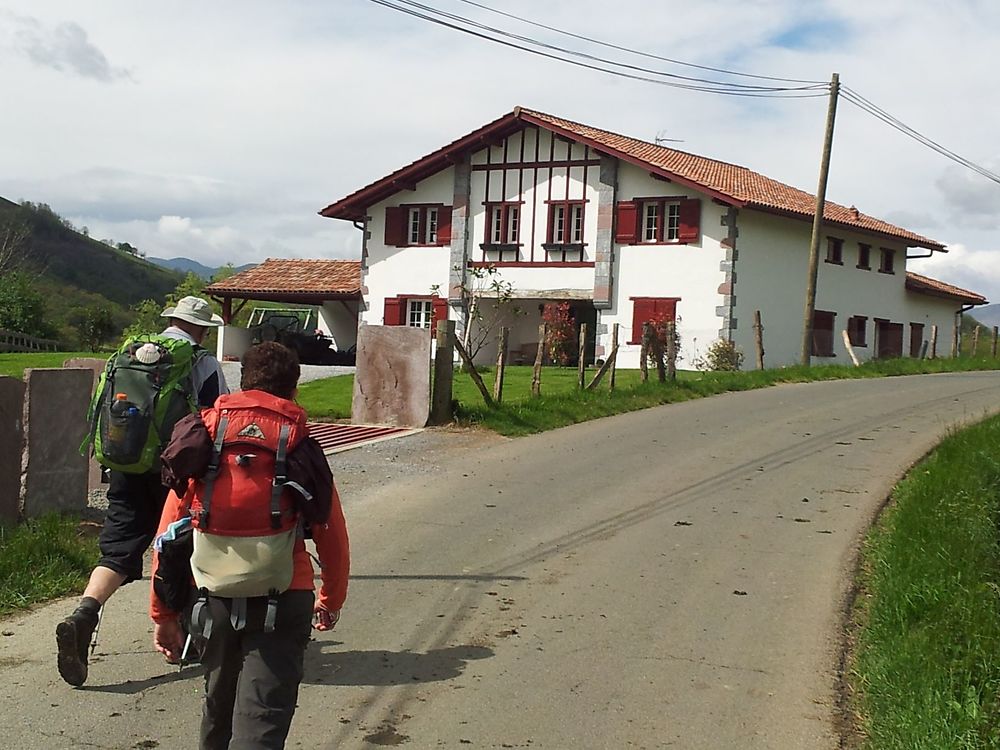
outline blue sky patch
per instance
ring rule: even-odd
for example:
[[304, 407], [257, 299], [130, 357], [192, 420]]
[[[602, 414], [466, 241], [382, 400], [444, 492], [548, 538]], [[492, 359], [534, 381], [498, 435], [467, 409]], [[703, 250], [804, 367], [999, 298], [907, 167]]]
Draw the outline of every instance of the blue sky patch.
[[835, 45], [842, 46], [846, 38], [850, 36], [850, 30], [848, 24], [838, 19], [825, 19], [805, 21], [789, 27], [770, 40], [770, 45], [795, 50], [822, 49]]

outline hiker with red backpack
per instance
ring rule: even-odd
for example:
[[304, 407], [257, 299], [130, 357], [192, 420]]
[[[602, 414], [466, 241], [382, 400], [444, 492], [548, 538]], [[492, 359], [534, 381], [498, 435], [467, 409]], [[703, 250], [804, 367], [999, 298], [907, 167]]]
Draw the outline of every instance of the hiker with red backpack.
[[178, 420], [202, 407], [211, 406], [219, 395], [229, 392], [218, 360], [201, 346], [210, 328], [224, 324], [204, 299], [188, 296], [161, 312], [170, 324], [161, 334], [132, 337], [109, 359], [90, 406], [91, 430], [81, 450], [92, 444], [97, 461], [110, 470], [107, 513], [99, 536], [101, 558], [92, 573], [77, 609], [56, 626], [58, 672], [69, 685], [81, 686], [88, 677], [88, 648], [99, 622], [101, 609], [119, 587], [142, 577], [143, 556], [153, 540], [167, 492], [160, 479], [159, 455]]
[[[339, 497], [321, 446], [308, 436], [305, 411], [294, 402], [300, 369], [296, 353], [274, 341], [249, 348], [242, 358], [241, 392], [220, 397], [212, 408], [180, 420], [162, 456], [163, 476], [171, 488], [161, 518], [154, 558], [150, 613], [154, 623], [154, 647], [172, 663], [183, 662], [185, 645], [191, 635], [201, 640], [201, 662], [205, 667], [205, 698], [200, 734], [201, 750], [232, 748], [283, 748], [295, 708], [311, 626], [322, 631], [335, 627], [346, 596], [349, 567], [348, 537]], [[311, 535], [317, 552], [322, 581], [317, 597], [314, 593], [314, 571], [304, 538]]]

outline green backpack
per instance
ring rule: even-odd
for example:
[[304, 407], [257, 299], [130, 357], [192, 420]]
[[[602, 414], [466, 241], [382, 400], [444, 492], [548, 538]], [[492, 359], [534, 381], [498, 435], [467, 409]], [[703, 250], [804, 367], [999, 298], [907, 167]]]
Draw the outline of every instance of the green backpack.
[[90, 432], [80, 451], [86, 451], [87, 444], [93, 444], [93, 452], [97, 460], [108, 468], [127, 473], [145, 473], [159, 468], [159, 458], [162, 447], [169, 441], [174, 426], [181, 418], [197, 410], [191, 375], [194, 362], [206, 352], [187, 341], [159, 335], [141, 335], [129, 339], [108, 361], [88, 410]]

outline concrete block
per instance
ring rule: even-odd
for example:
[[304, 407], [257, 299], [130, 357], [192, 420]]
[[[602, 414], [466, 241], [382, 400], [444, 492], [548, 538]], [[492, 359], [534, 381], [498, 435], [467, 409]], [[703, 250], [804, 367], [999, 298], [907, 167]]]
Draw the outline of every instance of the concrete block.
[[88, 471], [88, 458], [80, 453], [79, 448], [87, 432], [86, 414], [93, 384], [93, 372], [89, 369], [28, 369], [25, 374], [26, 388], [24, 419], [26, 451], [23, 470], [21, 507], [24, 517], [36, 517], [50, 511], [81, 512], [87, 507]]
[[21, 469], [23, 452], [23, 418], [25, 385], [22, 380], [10, 377], [0, 377], [0, 523], [11, 523], [16, 522], [20, 514]]
[[357, 349], [357, 362], [352, 403], [352, 422], [359, 424], [378, 424], [411, 427], [424, 427], [428, 421], [430, 404], [431, 338], [429, 330], [402, 326], [380, 326], [362, 325], [359, 330]]
[[[63, 368], [82, 368], [92, 370], [93, 376], [92, 394], [96, 387], [100, 376], [106, 368], [107, 360], [98, 358], [72, 358], [64, 361]], [[101, 466], [94, 458], [88, 458], [88, 486], [91, 491], [103, 487]]]

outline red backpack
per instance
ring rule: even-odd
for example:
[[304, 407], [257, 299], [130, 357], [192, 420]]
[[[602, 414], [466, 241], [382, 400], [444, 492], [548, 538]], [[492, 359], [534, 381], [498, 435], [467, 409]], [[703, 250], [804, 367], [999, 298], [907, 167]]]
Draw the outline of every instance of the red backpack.
[[214, 444], [213, 457], [206, 475], [194, 483], [187, 496], [194, 528], [191, 567], [196, 586], [204, 593], [237, 599], [267, 595], [272, 599], [289, 588], [293, 573], [293, 547], [302, 530], [293, 492], [298, 491], [307, 502], [313, 500], [306, 490], [286, 477], [287, 457], [308, 434], [305, 411], [292, 402], [259, 390], [221, 396], [212, 409], [203, 411], [202, 418]]

